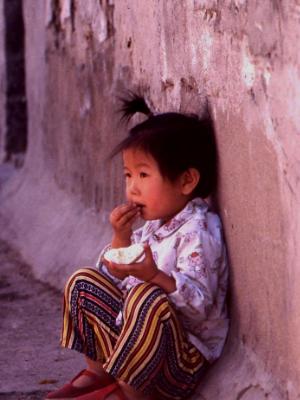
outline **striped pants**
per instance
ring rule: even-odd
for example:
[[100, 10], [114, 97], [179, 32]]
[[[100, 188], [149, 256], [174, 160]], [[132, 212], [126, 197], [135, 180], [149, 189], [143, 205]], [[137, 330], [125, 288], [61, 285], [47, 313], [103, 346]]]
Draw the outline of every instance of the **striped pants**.
[[[91, 268], [83, 268], [72, 275], [66, 285], [64, 299], [64, 316], [61, 342], [63, 347], [71, 348], [83, 353], [92, 360], [99, 360], [107, 373], [119, 380], [146, 394], [151, 394], [163, 399], [184, 399], [191, 395], [199, 380], [205, 360], [201, 354], [187, 339], [172, 308], [164, 291], [160, 288], [150, 283], [141, 283], [130, 290], [126, 295], [114, 285], [108, 277]], [[121, 310], [123, 314], [123, 324], [116, 324], [116, 318]]]

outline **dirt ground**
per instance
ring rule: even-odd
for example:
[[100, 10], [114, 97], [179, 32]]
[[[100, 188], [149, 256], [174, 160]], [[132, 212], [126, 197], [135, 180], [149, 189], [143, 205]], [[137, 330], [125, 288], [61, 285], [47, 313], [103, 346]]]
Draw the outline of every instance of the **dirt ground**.
[[[7, 243], [0, 239], [0, 357], [0, 400], [36, 400], [43, 399], [46, 393], [70, 380], [84, 365], [82, 357], [78, 354], [70, 350], [62, 349], [59, 344], [61, 322], [62, 294], [45, 284], [35, 280], [30, 272], [30, 267], [23, 262], [19, 254]], [[4, 228], [0, 223], [0, 232]]]

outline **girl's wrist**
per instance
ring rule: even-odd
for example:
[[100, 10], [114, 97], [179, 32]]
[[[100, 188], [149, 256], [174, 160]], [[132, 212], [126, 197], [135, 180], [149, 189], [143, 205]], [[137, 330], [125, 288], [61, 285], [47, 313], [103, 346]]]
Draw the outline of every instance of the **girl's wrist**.
[[111, 247], [114, 248], [125, 247], [130, 246], [131, 242], [131, 234], [121, 235], [115, 233], [113, 236], [111, 243]]
[[158, 270], [149, 282], [151, 282], [151, 283], [161, 287], [166, 293], [171, 293], [175, 291], [176, 289], [176, 282], [174, 278], [168, 275], [162, 271], [160, 270]]
[[154, 283], [155, 283], [155, 278], [159, 275], [161, 271], [158, 269], [157, 269], [150, 278], [147, 279], [147, 282]]

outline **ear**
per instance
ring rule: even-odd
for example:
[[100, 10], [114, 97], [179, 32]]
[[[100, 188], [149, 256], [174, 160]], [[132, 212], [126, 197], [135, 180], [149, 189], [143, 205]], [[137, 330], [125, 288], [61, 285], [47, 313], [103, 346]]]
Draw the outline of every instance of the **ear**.
[[182, 194], [186, 195], [190, 195], [196, 187], [199, 182], [200, 178], [200, 174], [198, 170], [195, 168], [190, 168], [188, 169], [182, 173], [181, 178], [181, 190]]

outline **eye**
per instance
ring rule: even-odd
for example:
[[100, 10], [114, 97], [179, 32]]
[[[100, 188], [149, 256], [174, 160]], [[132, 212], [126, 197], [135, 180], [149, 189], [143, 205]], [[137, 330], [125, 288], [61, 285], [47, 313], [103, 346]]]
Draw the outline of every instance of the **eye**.
[[148, 174], [144, 172], [140, 172], [140, 178], [145, 178], [149, 176]]
[[127, 179], [131, 177], [131, 174], [128, 172], [124, 172], [124, 176], [126, 180]]

